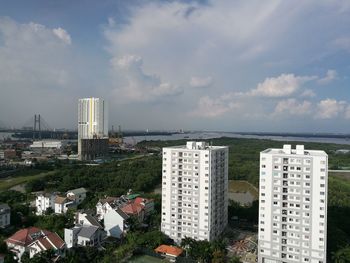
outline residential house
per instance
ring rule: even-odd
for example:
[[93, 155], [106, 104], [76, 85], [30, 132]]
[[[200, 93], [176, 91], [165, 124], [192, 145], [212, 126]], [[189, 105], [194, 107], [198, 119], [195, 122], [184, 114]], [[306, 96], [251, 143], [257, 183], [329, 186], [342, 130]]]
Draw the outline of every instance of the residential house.
[[69, 229], [65, 229], [65, 241], [68, 248], [79, 246], [99, 246], [102, 242], [106, 235], [106, 234], [103, 228], [95, 218], [91, 215], [87, 213], [78, 212], [75, 217], [75, 226]]
[[122, 197], [107, 197], [99, 200], [96, 206], [96, 212], [98, 220], [100, 220], [100, 221], [104, 219], [104, 216], [108, 211], [113, 210], [125, 205], [128, 201], [124, 196], [120, 196]]
[[176, 262], [176, 259], [183, 253], [183, 249], [180, 248], [175, 246], [163, 245], [161, 245], [155, 249], [155, 252], [163, 256], [171, 262]]
[[105, 231], [107, 232], [107, 236], [113, 236], [111, 237], [121, 238], [122, 235], [127, 231], [128, 227], [126, 223], [126, 221], [129, 217], [128, 215], [124, 213], [121, 209], [117, 208], [118, 209], [113, 209], [107, 212], [104, 216], [104, 221]]
[[139, 222], [144, 222], [142, 221], [146, 218], [145, 217], [149, 216], [154, 209], [154, 203], [153, 199], [148, 199], [140, 197], [136, 197], [135, 199], [131, 200], [125, 205], [121, 207], [121, 209], [125, 214], [138, 218]]
[[75, 207], [79, 205], [86, 197], [86, 193], [87, 191], [83, 188], [80, 188], [68, 191], [65, 196], [58, 195], [58, 193], [41, 193], [37, 195], [35, 203], [36, 209], [36, 215], [43, 215], [47, 209], [51, 208], [55, 213], [59, 214], [66, 213], [69, 208]]
[[68, 248], [79, 246], [100, 246], [102, 241], [105, 236], [102, 229], [98, 227], [94, 226], [86, 226], [88, 225], [79, 226], [77, 225], [72, 228], [68, 229], [65, 229], [65, 241], [67, 245], [67, 249]]
[[71, 208], [75, 206], [75, 202], [66, 197], [56, 196], [54, 203], [54, 211], [56, 214], [60, 214], [65, 213], [68, 211], [68, 208]]
[[71, 190], [67, 192], [67, 197], [72, 200], [74, 200], [77, 205], [78, 205], [83, 202], [83, 201], [86, 197], [87, 190], [84, 188], [76, 188], [78, 189]]
[[24, 252], [28, 252], [31, 259], [35, 254], [51, 249], [55, 251], [55, 256], [59, 257], [64, 255], [65, 244], [63, 240], [55, 233], [45, 230], [40, 229], [35, 227], [29, 227], [18, 231], [13, 235], [7, 239], [6, 238], [6, 243], [10, 251], [16, 254], [16, 259], [20, 260]]
[[4, 228], [10, 225], [10, 217], [11, 211], [10, 207], [6, 204], [0, 204], [0, 228]]
[[54, 210], [55, 206], [54, 205], [55, 200], [57, 196], [57, 193], [41, 193], [36, 196], [35, 207], [36, 205], [36, 215], [43, 215], [46, 211], [46, 210], [50, 208]]

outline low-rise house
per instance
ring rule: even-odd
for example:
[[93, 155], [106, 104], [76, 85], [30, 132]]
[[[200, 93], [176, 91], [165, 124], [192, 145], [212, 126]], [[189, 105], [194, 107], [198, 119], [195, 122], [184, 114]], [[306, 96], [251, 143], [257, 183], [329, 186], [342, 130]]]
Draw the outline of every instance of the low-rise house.
[[13, 235], [6, 240], [7, 247], [16, 255], [16, 259], [20, 261], [21, 258], [24, 252], [28, 252], [31, 259], [35, 254], [51, 249], [56, 252], [55, 253], [56, 258], [64, 255], [65, 245], [64, 241], [55, 233], [45, 230], [40, 229], [35, 227], [31, 227], [17, 231], [14, 235]]
[[55, 200], [57, 196], [57, 194], [55, 193], [41, 193], [36, 196], [35, 207], [36, 205], [36, 215], [43, 215], [46, 211], [46, 210], [50, 208], [54, 210], [55, 207], [54, 206]]
[[161, 245], [155, 249], [155, 252], [163, 256], [169, 260], [171, 262], [176, 262], [176, 259], [183, 253], [183, 249], [180, 248], [175, 246], [163, 245]]
[[126, 214], [137, 218], [138, 218], [139, 222], [143, 222], [144, 218], [150, 215], [151, 213], [154, 209], [154, 202], [152, 199], [148, 199], [140, 197], [136, 197], [135, 199], [131, 200], [125, 205], [120, 209]]
[[58, 193], [39, 193], [36, 198], [35, 204], [36, 208], [36, 215], [43, 215], [50, 207], [55, 213], [59, 214], [66, 213], [69, 208], [77, 207], [86, 197], [87, 191], [83, 188], [79, 188], [72, 190], [68, 191], [65, 196], [58, 195]]
[[104, 221], [105, 231], [107, 232], [107, 236], [111, 236], [117, 238], [121, 238], [126, 232], [128, 228], [126, 222], [129, 217], [129, 216], [124, 213], [121, 209], [117, 208], [118, 209], [113, 209], [107, 212], [104, 216]]
[[141, 223], [154, 209], [154, 200], [150, 199], [139, 197], [139, 194], [135, 194], [131, 195], [118, 197], [108, 197], [99, 200], [96, 206], [96, 211], [97, 217], [100, 221], [103, 220], [106, 213], [112, 210], [121, 209], [125, 213], [130, 216], [134, 216], [138, 218]]
[[0, 204], [0, 228], [4, 228], [10, 225], [11, 210], [9, 206], [6, 204]]
[[100, 246], [105, 235], [103, 234], [103, 230], [98, 227], [94, 226], [88, 226], [84, 225], [82, 226], [73, 226], [75, 227], [69, 229], [65, 229], [65, 242], [67, 243], [67, 247], [69, 248], [79, 246]]
[[60, 214], [65, 213], [67, 212], [69, 208], [72, 208], [76, 206], [74, 202], [75, 201], [73, 201], [66, 197], [56, 196], [54, 203], [54, 211], [56, 214]]
[[67, 192], [67, 197], [72, 200], [78, 205], [83, 202], [86, 197], [87, 190], [84, 188], [76, 188], [78, 189], [71, 190]]
[[75, 224], [82, 225], [87, 225], [96, 226], [102, 228], [103, 228], [101, 224], [99, 223], [95, 217], [88, 213], [84, 212], [77, 212], [75, 216]]
[[100, 220], [100, 221], [104, 219], [104, 215], [109, 211], [118, 207], [117, 200], [119, 199], [116, 197], [105, 197], [107, 198], [100, 199], [96, 205], [96, 212], [98, 220]]
[[78, 212], [75, 217], [75, 226], [69, 229], [65, 229], [65, 241], [68, 248], [79, 246], [100, 246], [102, 242], [106, 235], [106, 234], [102, 227], [99, 223], [94, 217], [87, 213], [82, 213]]

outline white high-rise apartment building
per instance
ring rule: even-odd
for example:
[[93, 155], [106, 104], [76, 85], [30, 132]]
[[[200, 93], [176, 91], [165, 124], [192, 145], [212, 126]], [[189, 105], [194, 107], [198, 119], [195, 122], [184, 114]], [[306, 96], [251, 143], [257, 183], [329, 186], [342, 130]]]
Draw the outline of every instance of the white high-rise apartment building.
[[103, 99], [97, 98], [85, 98], [79, 99], [78, 108], [78, 139], [93, 139], [108, 138], [108, 118], [107, 103]]
[[328, 156], [324, 151], [312, 150], [305, 150], [303, 145], [297, 145], [296, 149], [292, 149], [290, 145], [284, 145], [283, 149], [268, 149], [260, 153], [260, 190], [259, 213], [259, 231], [258, 235], [259, 243], [259, 263], [289, 263], [293, 262], [326, 263], [327, 225]]
[[85, 98], [79, 100], [78, 107], [78, 155], [80, 160], [92, 160], [100, 156], [105, 156], [108, 152], [108, 115], [107, 106], [106, 102], [102, 99], [96, 98]]
[[162, 213], [161, 230], [167, 235], [178, 243], [185, 237], [189, 237], [198, 240], [212, 240], [219, 236], [227, 225], [228, 187], [228, 147], [224, 146], [210, 146], [204, 142], [190, 142], [183, 146], [167, 147], [163, 149], [162, 195]]

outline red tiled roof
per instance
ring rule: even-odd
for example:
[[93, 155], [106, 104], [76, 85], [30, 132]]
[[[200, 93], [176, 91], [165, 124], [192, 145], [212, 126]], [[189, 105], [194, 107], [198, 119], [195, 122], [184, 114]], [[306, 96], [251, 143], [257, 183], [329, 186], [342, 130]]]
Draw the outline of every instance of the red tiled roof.
[[155, 252], [165, 254], [171, 255], [176, 257], [182, 254], [184, 250], [178, 247], [165, 245], [161, 245], [155, 249]]
[[47, 235], [47, 237], [55, 247], [59, 249], [60, 248], [62, 248], [65, 244], [63, 240], [59, 237], [57, 233], [52, 233], [51, 231], [51, 233]]
[[49, 231], [38, 229], [40, 228], [34, 227], [28, 227], [30, 228], [23, 229], [18, 231], [6, 240], [7, 242], [23, 246], [26, 246], [33, 242], [35, 240], [32, 236], [33, 234], [38, 233], [40, 238], [40, 235], [47, 234]]
[[140, 197], [136, 197], [138, 198], [135, 198], [134, 203], [137, 204], [141, 204], [142, 202], [146, 203], [150, 201], [151, 201], [151, 200], [144, 198]]
[[[65, 243], [64, 242], [57, 234], [46, 230], [42, 230], [38, 228], [34, 227], [28, 227], [30, 228], [23, 229], [18, 231], [13, 235], [6, 240], [9, 244], [10, 243], [26, 247], [35, 242], [39, 242], [39, 246], [44, 250], [52, 248], [59, 248], [63, 247]], [[37, 234], [36, 233], [38, 234], [34, 237], [33, 234]]]
[[143, 206], [139, 204], [131, 203], [130, 203], [126, 205], [121, 208], [121, 210], [125, 213], [129, 215], [131, 214], [133, 215], [137, 215], [143, 210]]

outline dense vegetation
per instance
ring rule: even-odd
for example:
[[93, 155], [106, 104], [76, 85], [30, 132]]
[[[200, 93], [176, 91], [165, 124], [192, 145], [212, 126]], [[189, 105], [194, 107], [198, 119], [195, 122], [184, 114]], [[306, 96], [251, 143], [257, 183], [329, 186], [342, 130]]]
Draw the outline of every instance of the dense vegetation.
[[[301, 144], [305, 145], [305, 149], [323, 150], [329, 155], [329, 169], [340, 169], [343, 167], [350, 167], [350, 154], [337, 154], [335, 150], [344, 149], [350, 149], [350, 145], [344, 145], [320, 143], [298, 142], [275, 141], [263, 139], [247, 139], [223, 137], [209, 140], [206, 140], [214, 145], [222, 145], [229, 146], [229, 179], [240, 180], [246, 180], [258, 187], [259, 175], [259, 153], [268, 148], [282, 148], [285, 143], [294, 145]], [[146, 141], [139, 143], [144, 147], [167, 147], [177, 145], [184, 145], [187, 140], [180, 140], [176, 141]]]

